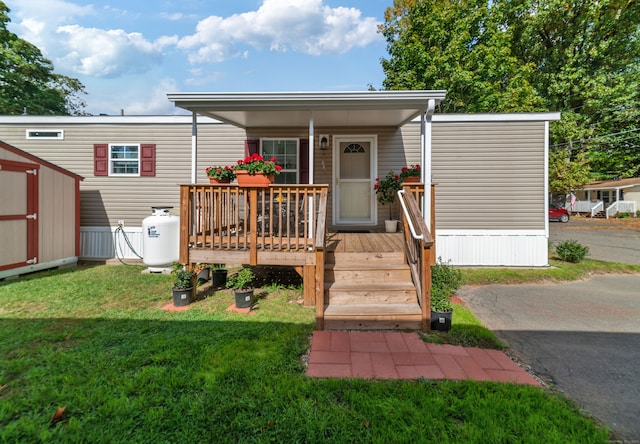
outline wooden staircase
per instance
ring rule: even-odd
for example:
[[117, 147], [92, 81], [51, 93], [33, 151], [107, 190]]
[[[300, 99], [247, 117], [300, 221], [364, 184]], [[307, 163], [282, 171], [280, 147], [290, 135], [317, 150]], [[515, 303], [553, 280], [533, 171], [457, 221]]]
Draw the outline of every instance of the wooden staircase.
[[412, 329], [417, 330], [421, 328], [421, 309], [419, 305], [416, 290], [411, 279], [409, 267], [405, 262], [404, 252], [328, 252], [325, 265], [325, 301], [324, 328], [331, 330]]

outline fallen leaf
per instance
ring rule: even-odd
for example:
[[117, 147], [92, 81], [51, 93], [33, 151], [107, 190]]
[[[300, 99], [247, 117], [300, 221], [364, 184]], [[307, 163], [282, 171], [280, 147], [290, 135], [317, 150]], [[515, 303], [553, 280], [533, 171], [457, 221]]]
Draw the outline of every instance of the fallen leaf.
[[64, 413], [66, 409], [66, 406], [62, 406], [64, 407], [58, 407], [57, 411], [54, 414], [51, 419], [51, 424], [55, 423], [59, 421], [63, 418]]
[[367, 430], [370, 426], [369, 420], [368, 422], [367, 420], [364, 424], [365, 428], [367, 428]]

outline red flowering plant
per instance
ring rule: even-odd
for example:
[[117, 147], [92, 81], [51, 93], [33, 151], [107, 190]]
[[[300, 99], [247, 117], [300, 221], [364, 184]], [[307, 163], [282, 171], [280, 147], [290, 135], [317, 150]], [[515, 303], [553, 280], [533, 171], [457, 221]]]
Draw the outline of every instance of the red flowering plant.
[[232, 181], [235, 179], [235, 175], [233, 167], [229, 166], [208, 166], [205, 171], [208, 177], [224, 181], [229, 180], [227, 181]]
[[243, 159], [238, 160], [236, 165], [233, 167], [235, 171], [242, 170], [246, 170], [250, 175], [254, 175], [258, 173], [262, 173], [269, 176], [272, 175], [276, 175], [280, 174], [282, 167], [276, 163], [278, 159], [274, 158], [266, 159], [262, 156], [256, 153], [255, 153]]
[[400, 178], [400, 182], [404, 182], [407, 177], [416, 177], [420, 178], [421, 176], [421, 169], [420, 165], [416, 164], [417, 165], [412, 165], [401, 168]]
[[377, 200], [381, 205], [385, 205], [389, 204], [389, 220], [392, 220], [392, 207], [396, 197], [398, 190], [402, 189], [402, 185], [401, 176], [390, 170], [383, 179], [379, 178], [376, 178], [374, 186]]

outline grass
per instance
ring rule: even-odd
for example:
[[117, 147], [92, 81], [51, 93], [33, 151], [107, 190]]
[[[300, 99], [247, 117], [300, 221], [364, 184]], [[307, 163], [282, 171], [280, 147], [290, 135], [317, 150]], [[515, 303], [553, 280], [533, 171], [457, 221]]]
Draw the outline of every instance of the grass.
[[550, 267], [544, 269], [536, 268], [468, 268], [462, 269], [463, 275], [463, 285], [515, 284], [571, 281], [587, 278], [592, 275], [597, 274], [623, 273], [630, 274], [640, 273], [640, 266], [586, 259], [576, 264], [565, 262], [555, 259], [550, 259]]
[[[209, 294], [182, 313], [161, 310], [170, 300], [171, 276], [141, 274], [141, 266], [90, 266], [43, 272], [0, 284], [0, 442], [90, 442], [94, 443], [181, 442], [488, 442], [606, 443], [608, 432], [583, 415], [566, 397], [537, 387], [463, 381], [389, 381], [312, 379], [305, 376], [302, 357], [307, 351], [314, 321], [314, 309], [299, 305], [300, 289], [278, 284], [262, 290], [258, 308], [250, 316], [225, 311], [234, 299], [229, 289]], [[472, 314], [460, 314], [459, 324], [475, 325]], [[63, 406], [62, 415], [52, 417]]]

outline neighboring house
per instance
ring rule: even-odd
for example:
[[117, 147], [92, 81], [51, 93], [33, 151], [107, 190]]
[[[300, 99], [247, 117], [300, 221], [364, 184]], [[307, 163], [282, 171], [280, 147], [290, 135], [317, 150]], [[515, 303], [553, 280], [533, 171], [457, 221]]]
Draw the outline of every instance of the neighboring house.
[[581, 213], [591, 217], [614, 217], [619, 213], [630, 213], [635, 217], [637, 209], [640, 209], [640, 178], [629, 178], [625, 179], [611, 180], [593, 182], [574, 192], [576, 199], [573, 205], [568, 201], [565, 207], [569, 210], [576, 213]]
[[[179, 183], [206, 183], [206, 166], [233, 164], [249, 151], [276, 151], [285, 171], [277, 180], [289, 183], [329, 184], [328, 230], [383, 228], [386, 209], [378, 206], [373, 189], [375, 178], [410, 164], [422, 163], [425, 183], [435, 182], [436, 233], [436, 255], [457, 265], [512, 266], [544, 266], [548, 264], [547, 178], [548, 122], [559, 119], [559, 113], [456, 115], [432, 113], [445, 94], [441, 91], [347, 92], [316, 93], [168, 94], [171, 101], [198, 116], [109, 116], [61, 117], [29, 116], [0, 116], [0, 139], [82, 175], [80, 217], [82, 258], [111, 258], [122, 252], [125, 257], [134, 257], [117, 234], [121, 222], [134, 248], [142, 253], [141, 224], [153, 206], [172, 206], [177, 210], [180, 204]], [[430, 214], [424, 214], [429, 226]]]
[[6, 143], [0, 141], [0, 279], [7, 277], [50, 268], [77, 264], [80, 249], [80, 182], [84, 179], [78, 175]]

